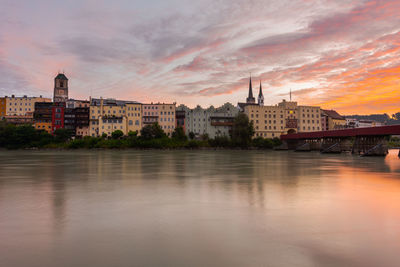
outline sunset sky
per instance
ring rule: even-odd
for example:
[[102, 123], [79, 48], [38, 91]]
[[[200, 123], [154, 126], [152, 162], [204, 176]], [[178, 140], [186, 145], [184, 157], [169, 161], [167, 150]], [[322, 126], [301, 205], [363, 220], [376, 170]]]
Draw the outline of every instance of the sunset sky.
[[258, 94], [259, 81], [262, 80], [266, 105], [274, 105], [284, 98], [288, 99], [290, 88], [293, 92], [293, 99], [301, 104], [319, 105], [324, 108], [335, 109], [344, 114], [394, 113], [400, 111], [400, 0], [379, 1], [335, 0], [151, 0], [71, 0], [65, 1], [43, 0], [0, 0], [0, 95], [37, 95], [52, 96], [54, 78], [58, 71], [64, 72], [70, 80], [70, 97], [78, 99], [88, 99], [90, 95], [148, 102], [171, 102], [184, 103], [191, 107], [199, 104], [203, 106], [218, 105], [228, 102], [236, 103], [245, 100], [248, 90], [248, 77], [252, 72], [254, 94]]

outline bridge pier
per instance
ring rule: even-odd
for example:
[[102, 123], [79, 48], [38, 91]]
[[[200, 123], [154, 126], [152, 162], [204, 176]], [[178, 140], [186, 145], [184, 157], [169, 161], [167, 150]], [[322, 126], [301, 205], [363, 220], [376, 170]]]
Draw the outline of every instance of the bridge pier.
[[364, 156], [386, 156], [388, 153], [388, 145], [387, 138], [384, 136], [358, 136], [355, 140], [352, 151], [353, 154], [358, 154]]

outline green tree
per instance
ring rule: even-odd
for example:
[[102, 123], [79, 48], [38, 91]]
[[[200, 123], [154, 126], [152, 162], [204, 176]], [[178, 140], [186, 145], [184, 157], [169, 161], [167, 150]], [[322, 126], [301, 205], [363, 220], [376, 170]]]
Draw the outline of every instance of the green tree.
[[68, 141], [72, 137], [72, 133], [71, 131], [67, 129], [59, 128], [54, 131], [55, 141], [59, 143], [64, 143]]
[[103, 133], [101, 136], [102, 139], [105, 139], [109, 136], [105, 133]]
[[130, 138], [135, 137], [138, 135], [138, 131], [130, 131], [129, 130], [128, 135]]
[[141, 130], [141, 138], [147, 140], [154, 139], [158, 139], [166, 137], [166, 135], [162, 128], [160, 127], [158, 123], [153, 123], [155, 124], [144, 126]]
[[124, 135], [122, 131], [120, 130], [115, 130], [111, 135], [113, 139], [119, 139]]
[[195, 133], [193, 132], [189, 132], [189, 137], [192, 141], [195, 137]]
[[184, 131], [182, 127], [179, 127], [175, 128], [175, 129], [172, 134], [172, 138], [176, 140], [183, 141], [187, 141], [187, 136], [186, 136]]
[[232, 132], [232, 140], [234, 145], [241, 147], [248, 147], [251, 143], [252, 138], [254, 134], [254, 128], [253, 124], [249, 119], [247, 115], [243, 113], [240, 113], [235, 117]]

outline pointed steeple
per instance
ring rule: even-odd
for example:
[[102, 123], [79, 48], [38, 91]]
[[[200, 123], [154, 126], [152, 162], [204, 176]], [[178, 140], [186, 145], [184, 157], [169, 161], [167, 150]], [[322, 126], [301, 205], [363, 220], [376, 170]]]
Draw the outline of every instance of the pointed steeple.
[[246, 100], [247, 103], [255, 103], [255, 97], [254, 99], [252, 89], [252, 85], [251, 74], [250, 76], [249, 87], [249, 91], [248, 98]]
[[258, 105], [263, 106], [264, 104], [264, 99], [262, 89], [261, 79], [260, 81], [260, 85], [258, 99]]

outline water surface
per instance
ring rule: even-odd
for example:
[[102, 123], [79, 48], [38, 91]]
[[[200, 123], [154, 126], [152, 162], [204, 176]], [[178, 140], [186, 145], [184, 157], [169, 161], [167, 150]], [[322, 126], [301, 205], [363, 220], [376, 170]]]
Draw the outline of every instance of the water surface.
[[321, 155], [317, 153], [304, 153], [263, 151], [0, 151], [0, 266], [183, 266], [400, 266], [400, 161], [395, 150], [385, 158], [364, 158], [348, 155]]

